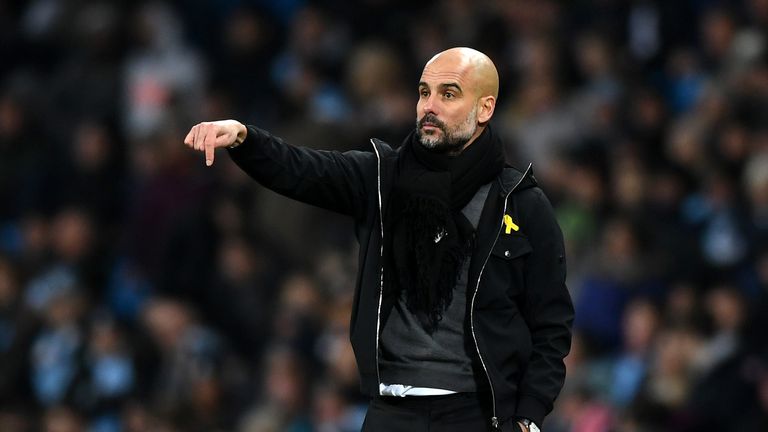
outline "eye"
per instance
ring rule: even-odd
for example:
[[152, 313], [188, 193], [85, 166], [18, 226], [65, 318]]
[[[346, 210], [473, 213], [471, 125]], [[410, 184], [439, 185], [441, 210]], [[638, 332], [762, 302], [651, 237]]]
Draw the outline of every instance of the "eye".
[[451, 92], [445, 92], [444, 94], [444, 98], [449, 99], [453, 99], [455, 96], [455, 94]]
[[429, 96], [429, 92], [426, 90], [420, 90], [419, 93], [422, 98], [427, 98]]

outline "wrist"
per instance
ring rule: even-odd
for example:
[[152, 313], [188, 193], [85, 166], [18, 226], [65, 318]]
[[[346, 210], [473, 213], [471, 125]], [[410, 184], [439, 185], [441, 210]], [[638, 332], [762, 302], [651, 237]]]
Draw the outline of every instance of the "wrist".
[[518, 423], [520, 426], [523, 432], [540, 432], [539, 428], [534, 422], [529, 419], [525, 418], [518, 418]]
[[243, 143], [247, 136], [248, 131], [246, 126], [240, 122], [233, 120], [229, 120], [234, 123], [235, 131], [235, 139], [233, 143], [226, 148], [233, 149], [239, 146]]

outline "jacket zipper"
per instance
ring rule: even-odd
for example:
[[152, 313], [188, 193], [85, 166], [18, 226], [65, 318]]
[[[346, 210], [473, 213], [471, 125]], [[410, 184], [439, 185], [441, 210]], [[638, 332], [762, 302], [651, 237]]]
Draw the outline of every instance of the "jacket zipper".
[[378, 201], [380, 221], [380, 232], [381, 236], [380, 251], [380, 276], [379, 297], [377, 311], [376, 333], [375, 356], [377, 379], [376, 389], [378, 389], [381, 382], [379, 366], [379, 348], [380, 326], [380, 316], [383, 294], [384, 269], [383, 267], [384, 259], [383, 255], [384, 239], [383, 210], [381, 187], [381, 157], [378, 149], [373, 139], [370, 140], [377, 158], [377, 183]]
[[505, 196], [502, 217], [502, 221], [489, 253], [485, 259], [478, 275], [476, 286], [471, 302], [470, 315], [470, 319], [471, 331], [477, 352], [482, 366], [488, 380], [491, 391], [492, 403], [492, 411], [491, 424], [494, 429], [498, 429], [500, 424], [496, 412], [496, 399], [492, 381], [479, 347], [474, 327], [474, 307], [475, 301], [484, 270], [501, 233], [504, 225], [503, 220], [503, 215], [506, 214], [507, 205], [507, 201], [509, 197], [522, 182], [527, 175], [531, 168], [532, 164], [529, 164], [526, 170], [523, 174], [520, 179], [510, 190]]

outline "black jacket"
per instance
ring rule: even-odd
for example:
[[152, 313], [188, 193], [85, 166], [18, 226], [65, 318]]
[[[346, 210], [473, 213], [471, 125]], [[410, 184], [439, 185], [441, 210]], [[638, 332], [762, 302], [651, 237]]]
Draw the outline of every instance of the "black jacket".
[[[523, 173], [509, 167], [493, 182], [478, 225], [475, 250], [471, 258], [467, 291], [471, 331], [479, 359], [493, 395], [493, 417], [490, 421], [506, 431], [516, 416], [528, 418], [540, 425], [562, 387], [565, 374], [563, 360], [570, 348], [573, 308], [565, 282], [566, 267], [562, 235], [549, 202], [536, 183], [530, 167]], [[261, 184], [279, 193], [297, 200], [354, 217], [356, 234], [360, 245], [358, 274], [351, 320], [351, 341], [356, 357], [363, 393], [378, 395], [378, 346], [382, 315], [387, 313], [394, 302], [383, 296], [383, 230], [382, 213], [386, 207], [399, 153], [383, 142], [372, 138], [373, 152], [351, 151], [345, 152], [321, 151], [291, 146], [261, 129], [249, 127], [246, 142], [228, 151], [235, 162]], [[504, 214], [511, 216], [513, 224], [504, 223]]]

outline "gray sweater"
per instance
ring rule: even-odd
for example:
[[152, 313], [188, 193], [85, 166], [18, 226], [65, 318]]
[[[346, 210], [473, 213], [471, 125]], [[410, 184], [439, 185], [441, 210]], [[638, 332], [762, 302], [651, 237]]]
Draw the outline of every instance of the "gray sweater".
[[[382, 330], [380, 342], [381, 353], [379, 366], [383, 383], [444, 389], [459, 392], [473, 392], [478, 390], [473, 371], [473, 360], [476, 356], [469, 326], [467, 284], [470, 261], [466, 259], [453, 294], [453, 298], [437, 328], [432, 334], [427, 333], [421, 325], [417, 317], [410, 312], [406, 305], [406, 291], [403, 290]], [[479, 188], [472, 200], [461, 210], [476, 230], [490, 187], [490, 183]]]

